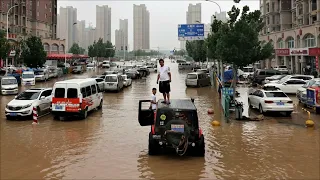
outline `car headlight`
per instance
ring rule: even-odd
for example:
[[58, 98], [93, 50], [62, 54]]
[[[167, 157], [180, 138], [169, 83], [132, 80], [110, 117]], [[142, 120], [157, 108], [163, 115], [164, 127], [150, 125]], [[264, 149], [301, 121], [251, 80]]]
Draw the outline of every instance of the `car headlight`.
[[29, 104], [24, 106], [23, 105], [22, 109], [28, 108], [33, 104]]

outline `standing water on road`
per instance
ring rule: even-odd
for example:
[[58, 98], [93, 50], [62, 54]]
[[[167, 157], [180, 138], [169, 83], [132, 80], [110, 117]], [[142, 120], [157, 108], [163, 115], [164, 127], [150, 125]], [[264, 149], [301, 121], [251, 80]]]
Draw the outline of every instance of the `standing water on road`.
[[[212, 127], [210, 121], [215, 120], [220, 120], [221, 116], [218, 95], [211, 87], [199, 88], [186, 88], [185, 83], [186, 72], [178, 72], [177, 65], [166, 60], [165, 64], [171, 68], [172, 75], [171, 92], [172, 98], [195, 98], [195, 103], [198, 109], [199, 121], [205, 135], [206, 149], [205, 158], [191, 157], [180, 157], [169, 155], [155, 156], [149, 156], [147, 152], [149, 127], [140, 127], [137, 119], [138, 113], [138, 101], [142, 99], [150, 99], [151, 88], [159, 86], [156, 83], [156, 73], [152, 73], [145, 79], [140, 79], [132, 82], [132, 86], [118, 93], [104, 93], [104, 103], [102, 111], [93, 111], [86, 120], [66, 121], [53, 120], [51, 115], [40, 118], [40, 125], [31, 126], [31, 121], [9, 121], [5, 119], [4, 110], [6, 104], [15, 96], [1, 96], [1, 120], [0, 124], [1, 130], [1, 156], [0, 160], [1, 168], [1, 179], [41, 179], [45, 178], [86, 179], [197, 179], [205, 178], [214, 179], [319, 179], [319, 150], [319, 130], [308, 129], [298, 126], [266, 120], [257, 122], [245, 122], [233, 121], [229, 124], [222, 123], [221, 127]], [[52, 87], [55, 82], [51, 81], [42, 83], [37, 83], [36, 87]], [[212, 117], [207, 114], [207, 109], [213, 107], [215, 113]], [[75, 78], [83, 78], [91, 75], [75, 76]], [[157, 99], [162, 99], [161, 94], [157, 93]]]

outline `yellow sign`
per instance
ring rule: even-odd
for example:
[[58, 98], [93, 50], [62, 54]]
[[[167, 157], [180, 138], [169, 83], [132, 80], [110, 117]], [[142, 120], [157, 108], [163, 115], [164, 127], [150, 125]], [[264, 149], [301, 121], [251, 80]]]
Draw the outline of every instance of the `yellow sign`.
[[160, 117], [160, 119], [164, 121], [165, 119], [166, 121], [166, 115], [162, 114]]

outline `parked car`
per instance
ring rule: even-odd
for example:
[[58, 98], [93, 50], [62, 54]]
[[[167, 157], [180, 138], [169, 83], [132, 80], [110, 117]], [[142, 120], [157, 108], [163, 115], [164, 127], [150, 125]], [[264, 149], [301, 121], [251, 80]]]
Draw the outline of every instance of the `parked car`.
[[278, 82], [282, 80], [282, 81], [292, 79], [300, 79], [306, 81], [308, 81], [315, 78], [314, 77], [313, 75], [287, 75], [285, 76], [279, 80], [273, 80], [268, 83], [274, 83]]
[[84, 71], [83, 67], [80, 65], [76, 66], [75, 66], [72, 71], [72, 73], [77, 74], [83, 73]]
[[293, 106], [293, 101], [282, 91], [276, 88], [272, 89], [268, 89], [268, 87], [263, 88], [265, 89], [255, 89], [251, 92], [249, 92], [248, 99], [248, 101], [249, 107], [253, 108], [257, 108], [261, 114], [263, 114], [267, 112], [282, 112], [286, 113], [287, 116], [290, 116], [293, 111], [294, 107]]
[[141, 76], [139, 72], [140, 71], [138, 71], [134, 69], [131, 69], [127, 71], [126, 74], [128, 77], [129, 78], [133, 79], [137, 79], [141, 78]]
[[[106, 90], [104, 88], [104, 78], [95, 77], [92, 79], [95, 79], [97, 83], [97, 84], [99, 87], [101, 91], [102, 91]], [[105, 77], [104, 75], [103, 77]]]
[[90, 63], [88, 64], [87, 65], [87, 70], [90, 71], [95, 71], [96, 68], [94, 63]]
[[35, 80], [35, 76], [34, 71], [24, 71], [21, 76], [21, 84], [24, 85], [30, 85], [34, 86], [36, 81]]
[[194, 72], [192, 73], [188, 73], [188, 74], [185, 81], [187, 87], [192, 86], [199, 87], [206, 86], [210, 86], [211, 83], [210, 78], [209, 76], [208, 78], [208, 75], [202, 72]]
[[1, 95], [9, 95], [18, 94], [18, 83], [16, 78], [12, 76], [0, 76], [0, 86], [1, 92], [0, 90]]
[[275, 82], [274, 81], [276, 82], [283, 78], [283, 77], [287, 75], [272, 75], [274, 76], [266, 77], [262, 84], [270, 83], [271, 81]]
[[39, 69], [34, 71], [35, 75], [35, 80], [38, 81], [47, 81], [49, 78], [49, 73], [48, 69]]
[[101, 109], [103, 104], [103, 97], [102, 92], [97, 84], [96, 79], [87, 78], [89, 79], [73, 79], [62, 81], [56, 82], [54, 85], [52, 95], [53, 93], [52, 100], [52, 113], [55, 119], [60, 119], [60, 117], [74, 116], [80, 116], [82, 119], [86, 119], [89, 112], [96, 109]]
[[9, 119], [13, 119], [17, 117], [23, 117], [28, 116], [32, 117], [33, 113], [33, 107], [36, 107], [38, 114], [42, 114], [42, 113], [50, 111], [51, 99], [52, 88], [32, 88], [34, 89], [29, 89], [21, 93], [6, 105], [5, 110], [5, 114], [8, 120]]
[[320, 85], [320, 78], [316, 78], [311, 80], [300, 88], [297, 89], [297, 91], [296, 95], [299, 101], [300, 102], [305, 101], [307, 97], [307, 88], [314, 87], [319, 87]]
[[111, 67], [110, 62], [111, 61], [103, 61], [102, 64], [102, 68], [110, 68]]
[[300, 89], [305, 83], [306, 85], [306, 81], [299, 79], [283, 79], [276, 83], [269, 83], [264, 85], [264, 87], [274, 87], [278, 88], [285, 93], [294, 93], [294, 95], [297, 91], [299, 87]]
[[286, 73], [290, 71], [288, 70], [287, 66], [283, 65], [279, 65], [281, 66], [276, 66], [272, 68], [275, 70], [277, 70], [281, 72], [285, 72]]
[[104, 85], [105, 91], [116, 91], [118, 92], [123, 89], [123, 79], [121, 75], [114, 74], [110, 74], [105, 76], [105, 80]]
[[265, 79], [265, 78], [276, 75], [280, 75], [283, 74], [279, 71], [271, 69], [258, 69], [260, 70], [256, 70], [253, 76], [253, 83], [262, 84], [262, 83]]
[[128, 76], [126, 75], [121, 75], [123, 79], [123, 85], [126, 87], [131, 86], [132, 82], [132, 79], [128, 78]]

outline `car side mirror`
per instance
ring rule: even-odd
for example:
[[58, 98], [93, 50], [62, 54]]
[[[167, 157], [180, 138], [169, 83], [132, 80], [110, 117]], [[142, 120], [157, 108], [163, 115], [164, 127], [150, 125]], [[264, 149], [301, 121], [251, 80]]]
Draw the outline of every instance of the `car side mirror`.
[[285, 83], [284, 81], [283, 85], [287, 85], [286, 81]]
[[45, 96], [41, 96], [40, 99], [40, 100], [44, 100], [45, 98]]

